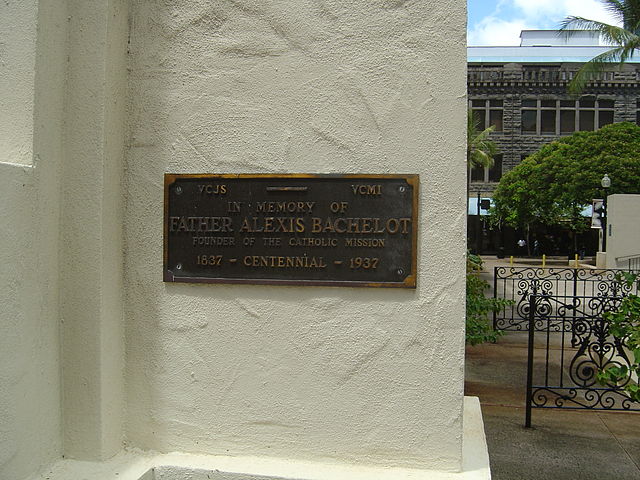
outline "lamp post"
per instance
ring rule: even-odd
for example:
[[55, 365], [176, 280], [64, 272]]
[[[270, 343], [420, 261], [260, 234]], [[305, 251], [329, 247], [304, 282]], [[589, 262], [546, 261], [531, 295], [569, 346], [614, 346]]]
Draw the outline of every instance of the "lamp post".
[[604, 191], [603, 194], [603, 213], [601, 217], [601, 224], [603, 236], [602, 251], [606, 253], [607, 243], [607, 219], [608, 215], [607, 206], [607, 190], [611, 185], [611, 180], [608, 176], [608, 174], [604, 174], [603, 178], [601, 180], [601, 185]]

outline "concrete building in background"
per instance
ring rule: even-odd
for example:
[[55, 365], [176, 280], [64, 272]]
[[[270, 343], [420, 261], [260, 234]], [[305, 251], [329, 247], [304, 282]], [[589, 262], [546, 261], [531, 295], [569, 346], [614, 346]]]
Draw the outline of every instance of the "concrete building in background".
[[[478, 168], [470, 170], [469, 214], [477, 215], [477, 198], [490, 198], [502, 175], [517, 165], [525, 158], [538, 150], [542, 145], [577, 131], [593, 131], [607, 124], [626, 121], [639, 122], [640, 64], [631, 62], [621, 67], [612, 65], [611, 70], [598, 75], [585, 89], [579, 97], [569, 95], [566, 86], [583, 63], [609, 49], [599, 44], [599, 37], [591, 32], [579, 32], [568, 40], [552, 30], [534, 30], [521, 32], [521, 46], [493, 47], [471, 46], [467, 48], [468, 58], [467, 82], [469, 107], [483, 129], [493, 124], [495, 130], [490, 137], [501, 149], [493, 167], [484, 169]], [[484, 247], [495, 252], [496, 242], [485, 238]], [[476, 245], [475, 222], [470, 222], [472, 244]]]
[[621, 69], [616, 66], [601, 75], [587, 86], [582, 95], [576, 98], [567, 93], [566, 86], [583, 63], [609, 48], [599, 45], [599, 38], [589, 32], [582, 32], [569, 39], [559, 36], [557, 31], [522, 31], [520, 47], [468, 47], [468, 67], [467, 78], [469, 105], [482, 128], [495, 125], [495, 132], [491, 136], [501, 151], [493, 168], [471, 170], [471, 191], [490, 193], [503, 174], [518, 164], [529, 155], [535, 152], [544, 144], [577, 131], [592, 131], [610, 123], [626, 121], [638, 122], [640, 64], [630, 62]]
[[[487, 479], [490, 475], [478, 401], [463, 397], [465, 261], [464, 216], [466, 86], [465, 5], [457, 0], [418, 2], [376, 0], [293, 2], [287, 0], [179, 2], [136, 0], [34, 0], [2, 3], [0, 17], [3, 32], [0, 77], [0, 259], [0, 479], [12, 480], [239, 478], [344, 479]], [[401, 173], [421, 176], [417, 206], [417, 287], [412, 289], [163, 283], [163, 179], [165, 173]]]

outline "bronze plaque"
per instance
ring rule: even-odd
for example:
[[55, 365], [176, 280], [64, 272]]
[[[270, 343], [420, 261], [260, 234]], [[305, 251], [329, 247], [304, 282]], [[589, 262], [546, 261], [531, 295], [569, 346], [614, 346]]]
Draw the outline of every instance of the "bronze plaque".
[[418, 175], [327, 175], [305, 174], [272, 175], [268, 174], [213, 175], [205, 174], [165, 174], [164, 191], [164, 282], [236, 283], [306, 285], [393, 287], [416, 288], [416, 275]]

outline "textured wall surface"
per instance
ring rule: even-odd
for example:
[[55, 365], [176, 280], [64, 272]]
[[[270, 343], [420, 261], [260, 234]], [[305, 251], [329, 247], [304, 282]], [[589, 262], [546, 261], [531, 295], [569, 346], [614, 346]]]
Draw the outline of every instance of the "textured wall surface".
[[[55, 0], [43, 0], [39, 2], [2, 2], [0, 20], [4, 28], [0, 48], [1, 77], [9, 72], [9, 84], [0, 78], [3, 94], [0, 103], [0, 261], [0, 401], [0, 479], [20, 480], [62, 456], [59, 318], [58, 300], [59, 218], [62, 107], [64, 96], [64, 71], [65, 9]], [[21, 23], [26, 14], [33, 22], [32, 29]], [[12, 71], [16, 59], [20, 60], [21, 72]], [[19, 138], [20, 148], [6, 144]], [[7, 103], [18, 99], [18, 94], [22, 99], [11, 107]], [[7, 137], [7, 128], [16, 135]]]
[[[9, 72], [11, 87], [6, 87], [0, 117], [0, 262], [0, 395], [0, 479], [21, 480], [62, 457], [105, 458], [122, 449], [124, 335], [122, 315], [122, 160], [124, 149], [124, 105], [126, 97], [126, 67], [127, 14], [123, 0], [74, 1], [42, 0], [35, 2], [3, 2], [1, 24], [10, 25], [0, 45], [0, 62], [7, 62], [8, 69], [0, 71], [0, 83]], [[20, 148], [5, 143], [20, 139]], [[4, 135], [8, 128], [15, 136]]]
[[[616, 259], [620, 257], [635, 256], [640, 256], [640, 244], [638, 240], [640, 237], [640, 195], [624, 195], [618, 194], [609, 196], [607, 200], [608, 217], [607, 222], [610, 233], [607, 239], [606, 260], [607, 264], [607, 268], [621, 268], [625, 269], [629, 268], [629, 258], [624, 258]], [[638, 260], [633, 260], [633, 264], [637, 265]]]
[[60, 297], [63, 328], [62, 372], [64, 393], [63, 407], [65, 454], [66, 458], [93, 459], [109, 458], [121, 449], [123, 440], [124, 383], [123, 256], [123, 216], [124, 204], [122, 192], [126, 83], [127, 0], [68, 0], [68, 59], [66, 86], [65, 159], [62, 178], [61, 255], [60, 275], [62, 282]]
[[[398, 0], [308, 1], [199, 0], [188, 2], [133, 0], [130, 14], [129, 141], [127, 154], [125, 239], [127, 442], [145, 449], [268, 456], [456, 470], [460, 467], [462, 428], [465, 188], [465, 3], [451, 0], [424, 2]], [[188, 285], [162, 283], [162, 185], [164, 172], [254, 173], [261, 172], [308, 172], [417, 173], [421, 175], [419, 274], [417, 290]]]
[[37, 0], [24, 0], [17, 2], [1, 2], [0, 7], [0, 31], [2, 35], [0, 42], [0, 109], [0, 161], [30, 165], [33, 158], [33, 130], [35, 69], [36, 55], [36, 29], [38, 9]]
[[29, 302], [30, 294], [39, 293], [39, 285], [29, 289], [29, 285], [34, 279], [30, 273], [33, 259], [28, 253], [33, 251], [34, 234], [33, 223], [23, 221], [34, 218], [32, 175], [31, 169], [0, 164], [0, 213], [3, 224], [0, 234], [0, 257], [3, 267], [0, 277], [0, 327], [0, 406], [0, 478], [11, 478], [10, 473], [19, 478], [29, 472], [28, 461], [32, 453], [37, 459], [40, 452], [26, 450], [37, 438], [37, 427], [41, 417], [35, 422], [30, 420], [29, 412], [32, 408], [36, 411], [45, 406], [33, 395], [42, 393], [39, 384], [42, 380], [42, 364], [47, 359], [39, 351], [39, 343], [45, 339], [34, 333], [39, 323], [35, 306]]

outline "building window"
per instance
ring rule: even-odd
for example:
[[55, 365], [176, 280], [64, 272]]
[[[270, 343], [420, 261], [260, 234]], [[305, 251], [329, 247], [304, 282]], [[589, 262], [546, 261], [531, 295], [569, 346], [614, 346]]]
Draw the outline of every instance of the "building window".
[[540, 122], [542, 134], [549, 134], [553, 135], [556, 134], [556, 113], [555, 109], [543, 109], [540, 114], [541, 118], [541, 122]]
[[489, 182], [499, 182], [501, 178], [502, 174], [502, 156], [497, 154], [494, 158], [494, 164], [488, 170], [487, 174]]
[[[570, 109], [560, 109], [560, 134], [569, 134], [575, 132], [576, 128], [576, 118], [575, 111]], [[561, 105], [562, 108], [562, 102]]]
[[484, 168], [479, 167], [471, 168], [470, 175], [470, 181], [473, 183], [480, 183], [499, 182], [502, 175], [502, 155], [498, 154], [499, 155], [494, 156], [494, 161], [493, 166]]
[[499, 99], [472, 99], [470, 102], [470, 107], [478, 128], [482, 131], [490, 126], [494, 126], [496, 132], [503, 132], [503, 100]]
[[476, 183], [480, 182], [480, 183], [485, 181], [485, 169], [481, 167], [473, 167], [471, 170], [471, 182]]
[[536, 134], [538, 130], [537, 129], [538, 122], [537, 121], [537, 112], [534, 110], [526, 110], [522, 109], [522, 133]]
[[[521, 130], [523, 134], [534, 135], [563, 135], [570, 134], [576, 131], [592, 131], [614, 122], [614, 101], [607, 99], [597, 99], [593, 97], [583, 97], [578, 100], [560, 100], [522, 99], [521, 118]], [[637, 115], [638, 121], [640, 121], [640, 115]]]

